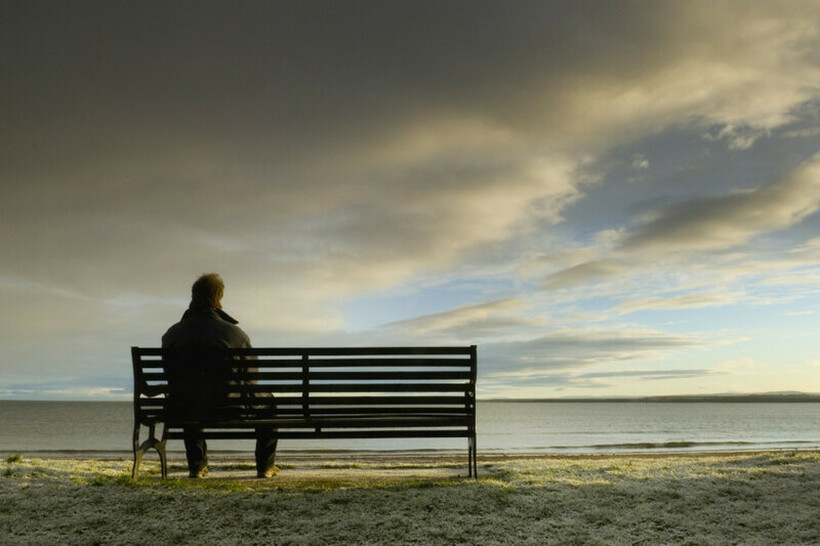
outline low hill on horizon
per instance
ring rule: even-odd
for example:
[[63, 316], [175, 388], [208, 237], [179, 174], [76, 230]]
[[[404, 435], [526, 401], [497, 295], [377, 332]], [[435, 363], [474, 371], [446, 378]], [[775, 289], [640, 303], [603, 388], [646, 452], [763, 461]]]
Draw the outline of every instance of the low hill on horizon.
[[631, 397], [578, 397], [556, 398], [526, 398], [516, 399], [512, 398], [480, 399], [478, 401], [493, 402], [628, 402], [701, 402], [754, 403], [787, 403], [820, 402], [820, 393], [788, 392], [769, 392], [765, 393], [733, 393], [698, 395], [674, 395]]

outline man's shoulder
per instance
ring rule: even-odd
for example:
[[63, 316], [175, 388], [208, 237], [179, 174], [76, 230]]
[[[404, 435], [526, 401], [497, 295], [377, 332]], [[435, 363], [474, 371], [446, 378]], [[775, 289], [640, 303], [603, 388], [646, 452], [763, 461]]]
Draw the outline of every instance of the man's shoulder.
[[235, 324], [225, 322], [226, 325], [230, 334], [228, 341], [229, 342], [229, 346], [239, 348], [250, 348], [251, 346], [249, 337], [244, 330]]
[[193, 314], [187, 313], [181, 321], [171, 326], [162, 337], [163, 347], [182, 342], [187, 345], [198, 345], [205, 344], [210, 346], [244, 348], [251, 346], [249, 336], [237, 325], [225, 320], [216, 313], [199, 313]]
[[180, 327], [181, 322], [177, 322], [169, 327], [163, 335], [162, 338], [163, 346], [173, 338]]

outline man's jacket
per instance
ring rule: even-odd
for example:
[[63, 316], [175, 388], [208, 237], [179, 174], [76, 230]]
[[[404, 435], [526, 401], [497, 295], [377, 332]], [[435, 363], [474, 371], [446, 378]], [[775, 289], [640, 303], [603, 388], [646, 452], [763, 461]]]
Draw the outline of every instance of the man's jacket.
[[209, 412], [218, 410], [223, 414], [226, 407], [236, 408], [237, 418], [241, 418], [243, 405], [251, 402], [247, 400], [239, 401], [230, 394], [230, 386], [244, 381], [240, 374], [242, 367], [232, 367], [226, 360], [222, 350], [232, 348], [250, 348], [251, 344], [248, 336], [228, 314], [216, 309], [197, 311], [189, 309], [179, 322], [169, 328], [162, 338], [162, 346], [165, 351], [166, 367], [169, 383], [169, 399], [170, 409], [182, 417], [192, 419], [208, 417]]

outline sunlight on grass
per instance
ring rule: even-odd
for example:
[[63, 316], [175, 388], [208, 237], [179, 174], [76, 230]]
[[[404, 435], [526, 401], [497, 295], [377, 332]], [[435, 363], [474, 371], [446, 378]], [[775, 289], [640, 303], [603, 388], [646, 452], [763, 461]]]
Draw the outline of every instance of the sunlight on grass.
[[488, 462], [480, 466], [481, 480], [466, 479], [446, 465], [357, 462], [301, 462], [289, 466], [272, 479], [255, 479], [253, 463], [237, 462], [216, 463], [207, 479], [187, 479], [183, 465], [171, 465], [177, 475], [165, 480], [158, 478], [158, 465], [148, 463], [142, 479], [130, 480], [130, 460], [105, 461], [22, 458], [3, 463], [0, 492], [4, 500], [0, 513], [0, 531], [11, 543], [124, 544], [139, 542], [146, 532], [178, 543], [252, 543], [261, 541], [294, 544], [349, 543], [366, 544], [395, 543], [451, 544], [456, 543], [620, 544], [627, 543], [723, 544], [753, 542], [764, 544], [808, 544], [820, 542], [820, 528], [816, 516], [820, 507], [820, 454], [811, 452], [674, 457], [544, 458]]

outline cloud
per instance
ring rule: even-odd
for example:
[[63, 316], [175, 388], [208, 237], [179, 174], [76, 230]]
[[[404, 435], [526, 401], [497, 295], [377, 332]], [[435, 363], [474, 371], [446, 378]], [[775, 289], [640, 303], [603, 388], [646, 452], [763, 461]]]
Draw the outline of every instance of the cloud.
[[816, 156], [781, 180], [755, 189], [737, 191], [722, 195], [689, 201], [670, 206], [655, 213], [624, 241], [622, 249], [628, 252], [642, 251], [677, 252], [684, 250], [698, 250], [702, 251], [727, 249], [744, 244], [756, 236], [791, 227], [820, 209], [820, 156]]
[[6, 374], [0, 382], [0, 399], [23, 399], [27, 398], [44, 399], [64, 399], [85, 400], [89, 399], [122, 400], [130, 399], [133, 393], [131, 383], [130, 370], [119, 370], [112, 369], [93, 373], [56, 373], [27, 380], [17, 380], [13, 374]]
[[623, 383], [654, 381], [675, 381], [695, 379], [705, 380], [722, 374], [722, 372], [705, 369], [665, 369], [663, 370], [624, 370], [604, 372], [575, 373], [567, 370], [551, 371], [524, 371], [520, 373], [501, 374], [482, 379], [478, 385], [480, 396], [487, 398], [497, 397], [502, 398], [518, 398], [543, 397], [544, 388], [553, 392], [571, 389], [578, 393], [578, 389], [596, 391], [616, 387]]
[[577, 385], [600, 386], [599, 380], [627, 378], [646, 381], [688, 379], [714, 375], [721, 372], [705, 369], [663, 369], [661, 370], [624, 370], [578, 373], [557, 372], [553, 370], [528, 370], [517, 372], [500, 373], [493, 375], [492, 379], [502, 379], [525, 383], [532, 381], [553, 381]]
[[684, 379], [697, 378], [713, 375], [717, 373], [712, 370], [704, 369], [675, 369], [671, 370], [631, 370], [623, 371], [601, 372], [580, 374], [579, 377], [583, 379], [612, 378], [634, 378], [651, 381]]
[[[4, 232], [15, 233], [1, 244], [24, 256], [21, 240], [43, 242], [60, 260], [128, 262], [128, 256], [162, 252], [158, 259], [197, 262], [195, 255], [230, 253], [255, 267], [265, 264], [258, 254], [277, 254], [276, 266], [305, 272], [324, 267], [329, 293], [342, 289], [353, 293], [399, 283], [422, 271], [444, 267], [475, 246], [509, 240], [531, 230], [535, 221], [559, 222], [564, 209], [583, 195], [572, 173], [584, 156], [611, 145], [613, 135], [639, 135], [699, 119], [707, 125], [770, 128], [789, 120], [789, 110], [809, 96], [817, 72], [795, 46], [813, 36], [806, 14], [744, 4], [742, 22], [731, 6], [657, 6], [652, 10], [543, 4], [513, 11], [482, 2], [466, 10], [417, 5], [374, 9], [283, 10], [274, 5], [211, 20], [206, 16], [180, 25], [173, 36], [158, 31], [142, 43], [146, 54], [164, 63], [143, 63], [133, 48], [121, 48], [127, 18], [145, 19], [133, 6], [121, 13], [102, 8], [88, 15], [87, 25], [110, 29], [101, 36], [71, 31], [56, 20], [22, 19], [17, 35], [51, 36], [41, 48], [26, 49], [13, 73], [22, 86], [37, 89], [49, 73], [63, 80], [65, 100], [47, 100], [38, 92], [4, 101], [18, 109], [4, 144], [11, 152], [2, 172], [6, 179], [27, 178], [6, 202]], [[185, 18], [179, 10], [165, 6], [159, 12], [170, 22]], [[49, 129], [39, 133], [29, 121], [36, 110]], [[90, 236], [103, 236], [96, 252], [83, 247]], [[478, 30], [489, 25], [498, 39], [490, 41]], [[51, 220], [32, 224], [19, 211]], [[74, 145], [65, 147], [61, 135], [71, 132]], [[34, 266], [29, 260], [19, 266], [29, 275]], [[87, 79], [68, 77], [73, 71], [90, 75]], [[64, 51], [56, 66], [51, 51]], [[108, 50], [105, 59], [88, 53]]]
[[[297, 221], [293, 227], [310, 249], [312, 241], [330, 243], [329, 253], [322, 258], [330, 260], [331, 266], [353, 276], [369, 275], [360, 279], [371, 287], [380, 280], [372, 276], [390, 273], [384, 281], [388, 283], [406, 279], [395, 276], [402, 270], [409, 276], [424, 270], [453, 264], [463, 253], [476, 246], [506, 240], [523, 230], [531, 230], [534, 221], [557, 222], [564, 207], [579, 195], [571, 180], [572, 165], [559, 159], [517, 162], [489, 153], [470, 158], [450, 157], [445, 147], [433, 158], [419, 158], [409, 167], [384, 175], [393, 170], [390, 164], [373, 166], [373, 173], [363, 173], [360, 188], [350, 187], [346, 196], [338, 201], [334, 209], [323, 214], [321, 223], [309, 217], [301, 226]], [[376, 260], [382, 266], [376, 270], [368, 266]]]
[[[816, 263], [816, 245], [814, 240], [786, 248], [777, 259], [748, 251], [750, 243], [796, 226], [820, 210], [820, 156], [815, 155], [773, 182], [745, 190], [730, 190], [710, 196], [687, 200], [643, 213], [632, 228], [603, 230], [590, 246], [545, 255], [532, 260], [523, 266], [524, 273], [529, 276], [543, 270], [553, 270], [543, 278], [543, 288], [553, 290], [618, 282], [625, 286], [634, 286], [636, 279], [658, 272], [659, 260], [666, 277], [683, 276], [686, 270], [692, 278], [700, 276], [708, 269], [726, 282], [739, 276], [772, 275], [768, 283], [798, 281], [812, 276], [810, 271], [788, 271], [792, 268]], [[713, 294], [707, 302], [699, 296], [685, 295], [626, 301], [619, 306], [624, 310], [653, 305], [678, 308], [731, 303], [730, 294], [739, 295], [732, 289], [722, 295]], [[680, 289], [692, 289], [684, 285]]]
[[805, 311], [800, 311], [786, 312], [785, 315], [788, 316], [807, 316], [814, 315], [816, 311], [812, 310], [803, 310]]
[[804, 260], [809, 263], [813, 263], [820, 259], [820, 237], [814, 237], [793, 248], [789, 249], [789, 254], [795, 257], [796, 260], [800, 261]]
[[740, 359], [727, 360], [719, 363], [716, 367], [717, 370], [727, 373], [744, 373], [754, 369], [759, 368], [759, 363], [751, 358], [742, 358]]
[[634, 154], [632, 158], [631, 168], [635, 171], [642, 171], [646, 170], [650, 167], [650, 163], [648, 159], [642, 154]]
[[715, 133], [706, 132], [703, 137], [706, 141], [727, 141], [729, 150], [746, 150], [752, 148], [756, 141], [761, 138], [768, 135], [769, 131], [761, 128], [746, 126], [738, 126], [731, 124], [727, 124], [717, 128]]
[[485, 364], [482, 368], [487, 377], [505, 377], [509, 374], [518, 375], [524, 373], [541, 374], [558, 370], [575, 369], [640, 360], [660, 359], [665, 352], [707, 346], [711, 341], [692, 335], [678, 335], [650, 329], [581, 326], [572, 328], [562, 328], [550, 330], [535, 338], [523, 341], [512, 341], [484, 344], [480, 357]]
[[440, 313], [430, 314], [386, 324], [385, 328], [404, 332], [411, 336], [447, 335], [459, 339], [491, 338], [508, 335], [510, 331], [530, 329], [544, 325], [544, 320], [522, 314], [526, 307], [523, 301], [517, 298], [513, 298], [472, 305], [463, 306]]
[[655, 296], [647, 298], [624, 299], [617, 305], [617, 309], [624, 313], [628, 313], [643, 310], [656, 310], [689, 309], [730, 305], [745, 300], [749, 296], [746, 292], [696, 292], [684, 294]]
[[67, 387], [66, 388], [46, 386], [37, 383], [21, 387], [13, 385], [7, 386], [0, 385], [0, 399], [71, 400], [99, 400], [126, 401], [133, 398], [133, 389], [120, 387]]
[[820, 126], [812, 127], [792, 130], [784, 132], [781, 136], [785, 138], [808, 138], [820, 135]]
[[616, 277], [626, 275], [634, 270], [618, 260], [608, 259], [601, 260], [583, 263], [549, 275], [544, 281], [544, 287], [552, 289], [562, 288], [610, 280]]
[[631, 163], [630, 167], [634, 174], [628, 177], [627, 180], [631, 183], [636, 183], [645, 179], [645, 176], [650, 167], [650, 161], [644, 154], [636, 153], [631, 158]]
[[[6, 258], [0, 266], [0, 294], [6, 315], [0, 353], [4, 368], [24, 369], [34, 361], [52, 362], [50, 369], [104, 368], [128, 343], [155, 341], [185, 306], [191, 281], [201, 272], [219, 271], [227, 281], [226, 304], [261, 343], [322, 338], [342, 332], [347, 324], [345, 305], [353, 298], [470, 270], [470, 280], [484, 281], [499, 269], [526, 263], [547, 289], [568, 289], [629, 279], [660, 254], [733, 249], [766, 234], [793, 226], [817, 209], [816, 161], [768, 186], [726, 194], [733, 181], [719, 181], [714, 197], [684, 198], [636, 224], [598, 225], [596, 216], [579, 233], [566, 233], [567, 214], [603, 182], [584, 175], [584, 166], [621, 147], [674, 130], [705, 136], [711, 146], [747, 151], [799, 119], [802, 106], [817, 100], [820, 77], [816, 58], [818, 6], [810, 1], [783, 6], [751, 1], [666, 3], [662, 4], [533, 2], [513, 8], [493, 2], [331, 3], [322, 6], [269, 3], [230, 7], [206, 0], [194, 10], [162, 2], [129, 4], [9, 6], [0, 24], [3, 82], [0, 86], [0, 180], [0, 250]], [[527, 289], [508, 281], [506, 295], [392, 325], [417, 335], [480, 336], [541, 328], [548, 309], [533, 309]], [[630, 163], [643, 191], [652, 189], [659, 156], [641, 147]], [[95, 363], [66, 361], [64, 353], [97, 355]], [[593, 352], [569, 361], [581, 365], [606, 355]]]

